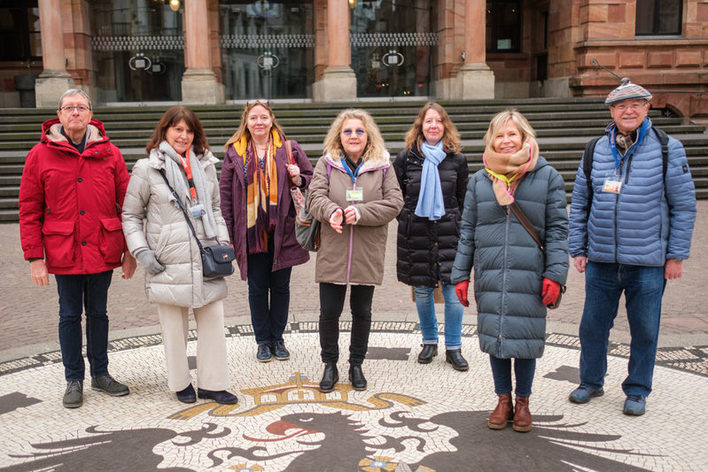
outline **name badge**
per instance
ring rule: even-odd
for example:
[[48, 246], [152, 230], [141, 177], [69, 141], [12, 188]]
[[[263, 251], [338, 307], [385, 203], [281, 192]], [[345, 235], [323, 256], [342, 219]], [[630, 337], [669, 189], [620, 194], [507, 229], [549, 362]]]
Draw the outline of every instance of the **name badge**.
[[603, 187], [603, 192], [610, 193], [619, 194], [622, 186], [622, 182], [620, 178], [616, 176], [606, 177]]
[[359, 202], [363, 201], [363, 189], [359, 188], [355, 188], [353, 189], [348, 189], [346, 192], [346, 201], [349, 202]]
[[206, 214], [204, 207], [201, 203], [196, 205], [189, 208], [191, 216], [195, 218], [200, 218]]

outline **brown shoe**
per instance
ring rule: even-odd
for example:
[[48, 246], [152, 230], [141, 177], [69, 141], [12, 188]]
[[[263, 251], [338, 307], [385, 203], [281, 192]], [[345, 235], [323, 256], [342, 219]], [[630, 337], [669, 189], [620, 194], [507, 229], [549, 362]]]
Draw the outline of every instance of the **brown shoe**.
[[532, 428], [532, 418], [528, 407], [529, 401], [529, 397], [516, 397], [516, 403], [514, 411], [512, 427], [514, 431], [521, 432], [529, 432]]
[[498, 395], [498, 403], [495, 409], [490, 415], [488, 419], [488, 426], [490, 429], [499, 430], [504, 429], [507, 425], [508, 421], [512, 420], [514, 416], [513, 412], [511, 392], [503, 395]]

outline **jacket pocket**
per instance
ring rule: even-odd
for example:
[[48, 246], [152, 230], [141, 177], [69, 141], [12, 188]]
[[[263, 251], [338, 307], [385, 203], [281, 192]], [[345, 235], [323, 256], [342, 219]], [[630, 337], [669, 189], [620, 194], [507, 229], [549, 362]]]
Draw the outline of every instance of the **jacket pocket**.
[[74, 255], [75, 246], [74, 233], [75, 221], [46, 221], [42, 227], [47, 264], [50, 267], [71, 267], [74, 263], [75, 258]]
[[121, 220], [115, 216], [110, 218], [100, 218], [101, 229], [99, 245], [99, 249], [103, 257], [106, 264], [120, 264], [122, 255], [124, 252], [125, 246]]

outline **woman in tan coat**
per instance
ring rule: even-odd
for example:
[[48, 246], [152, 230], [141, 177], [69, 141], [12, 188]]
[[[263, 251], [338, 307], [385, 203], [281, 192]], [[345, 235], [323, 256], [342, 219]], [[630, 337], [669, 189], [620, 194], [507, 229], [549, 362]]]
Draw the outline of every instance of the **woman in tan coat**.
[[[227, 286], [223, 278], [203, 278], [200, 252], [186, 219], [167, 183], [190, 211], [190, 220], [203, 246], [228, 243], [229, 237], [220, 209], [218, 184], [215, 165], [217, 160], [210, 151], [201, 123], [194, 112], [182, 106], [176, 106], [167, 110], [155, 128], [146, 148], [149, 157], [138, 160], [133, 168], [124, 203], [122, 217], [127, 246], [146, 272], [146, 290], [148, 301], [157, 305], [166, 357], [168, 386], [182, 403], [194, 403], [197, 397], [225, 404], [237, 404], [237, 397], [226, 390], [230, 385], [224, 329], [224, 313], [222, 301], [227, 295]], [[193, 311], [197, 326], [197, 372], [199, 389], [195, 392], [192, 385], [186, 350], [190, 307]]]
[[343, 308], [347, 287], [351, 285], [350, 302], [352, 325], [349, 362], [349, 377], [355, 390], [364, 390], [367, 384], [361, 368], [367, 350], [371, 321], [371, 305], [375, 285], [381, 285], [383, 278], [385, 249], [388, 223], [397, 216], [403, 205], [402, 195], [380, 132], [372, 117], [365, 110], [349, 109], [341, 112], [331, 126], [324, 143], [324, 155], [319, 159], [309, 189], [308, 206], [313, 216], [321, 222], [321, 242], [316, 261], [316, 280], [320, 285], [320, 306], [319, 329], [322, 361], [326, 364], [319, 389], [324, 392], [332, 391], [339, 378], [337, 368], [339, 327], [338, 322]]

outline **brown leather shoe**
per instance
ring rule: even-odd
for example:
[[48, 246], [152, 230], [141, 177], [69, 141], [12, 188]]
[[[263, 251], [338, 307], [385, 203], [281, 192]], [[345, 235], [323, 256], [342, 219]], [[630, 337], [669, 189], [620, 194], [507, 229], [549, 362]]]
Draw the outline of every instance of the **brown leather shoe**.
[[516, 397], [516, 403], [514, 411], [512, 427], [514, 431], [521, 432], [529, 432], [532, 428], [532, 418], [529, 409], [529, 397]]
[[507, 425], [508, 421], [512, 420], [514, 416], [513, 411], [511, 393], [502, 395], [498, 395], [498, 403], [495, 409], [490, 415], [488, 419], [488, 426], [490, 429], [499, 430], [504, 429]]

